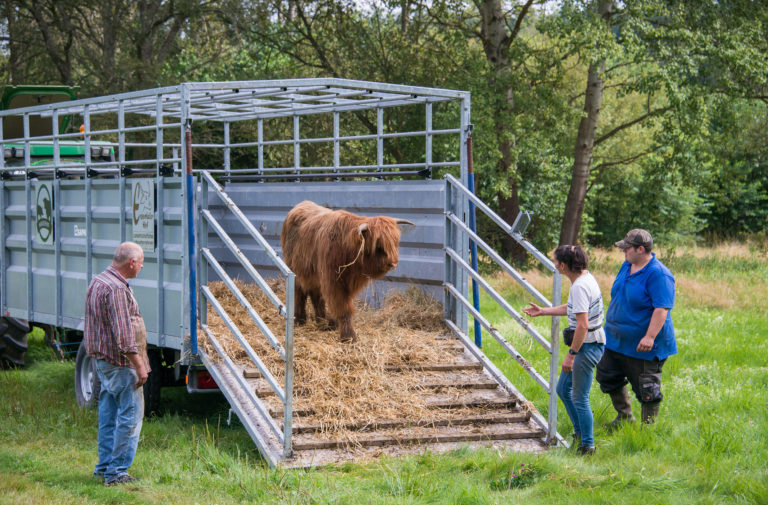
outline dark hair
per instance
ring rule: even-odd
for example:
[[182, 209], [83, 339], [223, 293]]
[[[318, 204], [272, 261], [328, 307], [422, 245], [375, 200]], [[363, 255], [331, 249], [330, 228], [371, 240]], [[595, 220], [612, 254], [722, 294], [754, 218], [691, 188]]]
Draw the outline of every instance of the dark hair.
[[573, 272], [579, 274], [588, 267], [589, 261], [586, 253], [582, 247], [578, 245], [561, 245], [555, 250], [554, 255], [557, 261], [565, 264], [568, 269]]

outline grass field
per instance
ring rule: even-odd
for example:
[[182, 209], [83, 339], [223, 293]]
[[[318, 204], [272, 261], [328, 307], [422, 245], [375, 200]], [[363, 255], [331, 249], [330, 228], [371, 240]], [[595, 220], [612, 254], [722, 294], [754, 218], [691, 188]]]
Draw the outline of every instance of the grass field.
[[[677, 277], [678, 299], [673, 315], [680, 351], [665, 364], [660, 419], [654, 426], [629, 425], [610, 435], [599, 425], [614, 418], [609, 399], [594, 386], [592, 393], [598, 451], [593, 458], [580, 458], [567, 449], [554, 449], [542, 455], [461, 450], [446, 454], [379, 460], [373, 463], [307, 470], [269, 470], [243, 428], [236, 422], [227, 427], [228, 404], [219, 396], [188, 395], [182, 390], [164, 389], [164, 416], [146, 421], [132, 473], [142, 479], [138, 484], [107, 489], [90, 475], [96, 458], [97, 413], [76, 407], [73, 388], [74, 362], [56, 362], [38, 335], [32, 338], [27, 370], [0, 371], [0, 504], [218, 504], [241, 503], [318, 504], [532, 504], [768, 504], [768, 257], [761, 246], [728, 245], [717, 248], [660, 253]], [[485, 349], [529, 399], [545, 412], [546, 398], [514, 361], [501, 355], [500, 348], [485, 335]], [[489, 318], [546, 377], [546, 355], [495, 310], [488, 309]], [[621, 258], [617, 252], [591, 251], [593, 269], [606, 297]], [[515, 308], [523, 309], [529, 299], [499, 275], [493, 281]], [[571, 434], [570, 423], [560, 405], [558, 429], [565, 435]], [[544, 291], [550, 280], [533, 270], [527, 277]], [[535, 324], [547, 329], [548, 321], [539, 317]]]

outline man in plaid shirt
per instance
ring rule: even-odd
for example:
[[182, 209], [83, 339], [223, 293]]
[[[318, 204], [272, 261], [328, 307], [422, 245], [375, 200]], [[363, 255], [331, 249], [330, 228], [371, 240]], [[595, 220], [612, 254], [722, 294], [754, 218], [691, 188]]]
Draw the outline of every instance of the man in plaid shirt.
[[135, 278], [143, 266], [144, 254], [140, 246], [132, 242], [124, 242], [116, 249], [112, 264], [100, 274], [94, 277], [87, 291], [85, 313], [84, 342], [88, 354], [95, 359], [95, 367], [101, 383], [99, 403], [98, 462], [94, 471], [95, 476], [103, 476], [106, 486], [137, 481], [126, 472], [134, 460], [137, 447], [144, 407], [142, 386], [146, 382], [149, 371], [146, 349], [146, 335], [143, 320], [127, 279]]

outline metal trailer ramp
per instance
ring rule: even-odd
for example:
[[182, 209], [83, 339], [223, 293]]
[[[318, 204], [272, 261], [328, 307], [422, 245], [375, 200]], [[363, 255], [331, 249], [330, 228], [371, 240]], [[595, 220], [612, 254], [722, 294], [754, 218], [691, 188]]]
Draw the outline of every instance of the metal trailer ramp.
[[[409, 365], [410, 371], [418, 371], [414, 384], [430, 409], [456, 410], [456, 414], [447, 418], [426, 423], [411, 419], [386, 419], [373, 423], [357, 423], [345, 425], [346, 429], [357, 433], [353, 442], [337, 435], [324, 433], [322, 424], [311, 421], [312, 407], [295, 405], [293, 412], [292, 437], [292, 457], [284, 458], [283, 444], [270, 428], [272, 422], [281, 428], [284, 411], [272, 390], [258, 372], [253, 368], [201, 353], [202, 360], [217, 382], [246, 429], [270, 465], [284, 467], [306, 467], [367, 460], [385, 454], [395, 456], [429, 451], [439, 453], [465, 446], [501, 448], [526, 452], [538, 452], [546, 449], [546, 431], [534, 421], [526, 401], [508, 384], [501, 383], [486, 370], [480, 360], [458, 340], [448, 335], [435, 337], [435, 344], [451, 350], [453, 360], [437, 363], [421, 363]], [[386, 367], [387, 374], [401, 374], [403, 365]]]
[[[210, 174], [203, 172], [202, 202], [221, 201], [228, 217], [213, 213], [207, 208], [201, 209], [201, 283], [202, 307], [209, 303], [243, 348], [253, 364], [230, 358], [209, 325], [206, 309], [200, 312], [201, 329], [214, 351], [207, 354], [204, 345], [199, 348], [200, 357], [270, 466], [305, 467], [371, 459], [382, 454], [399, 455], [425, 452], [443, 452], [463, 446], [504, 448], [528, 452], [544, 451], [552, 443], [562, 442], [552, 423], [544, 419], [455, 321], [457, 308], [461, 303], [550, 394], [549, 385], [472, 306], [450, 280], [460, 276], [455, 274], [444, 283], [447, 299], [454, 302], [452, 306], [446, 302], [445, 326], [431, 331], [432, 345], [442, 350], [440, 361], [386, 364], [382, 372], [390, 376], [410, 372], [411, 385], [428, 409], [441, 410], [443, 415], [427, 420], [389, 417], [363, 423], [355, 422], [343, 426], [343, 432], [330, 432], [314, 418], [315, 406], [296, 393], [294, 379], [293, 276], [268, 242]], [[244, 308], [285, 363], [285, 386], [281, 385], [265, 364], [265, 357], [256, 355], [242, 329], [238, 328], [210, 288], [208, 271], [215, 272]], [[285, 339], [282, 343], [264, 323], [268, 318], [266, 313], [259, 314], [207, 247], [209, 235], [217, 237], [264, 292], [276, 311], [285, 319]], [[243, 252], [249, 246], [241, 240], [236, 244], [218, 222], [230, 218], [239, 221], [253, 239], [259, 243], [276, 268], [285, 274], [286, 285], [285, 302], [274, 293]], [[459, 231], [448, 225], [452, 235], [445, 248], [446, 255], [457, 267], [468, 268], [451, 246]], [[447, 178], [448, 202], [455, 201], [460, 182]], [[450, 207], [445, 213], [446, 223], [455, 219]], [[491, 289], [479, 276], [475, 275], [485, 289]], [[529, 332], [546, 342], [531, 326]]]

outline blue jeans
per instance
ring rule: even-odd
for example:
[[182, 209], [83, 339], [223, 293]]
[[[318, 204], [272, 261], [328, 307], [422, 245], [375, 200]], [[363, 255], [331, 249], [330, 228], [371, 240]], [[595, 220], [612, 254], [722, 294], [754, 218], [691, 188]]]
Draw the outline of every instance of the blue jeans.
[[604, 352], [604, 345], [596, 343], [586, 343], [581, 346], [579, 353], [574, 357], [572, 372], [561, 372], [556, 390], [574, 427], [574, 433], [581, 438], [581, 446], [594, 447], [593, 428], [593, 416], [589, 401], [590, 392], [594, 371]]
[[128, 367], [119, 367], [102, 360], [95, 360], [96, 368], [101, 384], [99, 399], [98, 461], [93, 474], [104, 475], [105, 482], [110, 482], [125, 474], [133, 462], [137, 449], [144, 411], [143, 388], [135, 388], [137, 377], [135, 371]]

